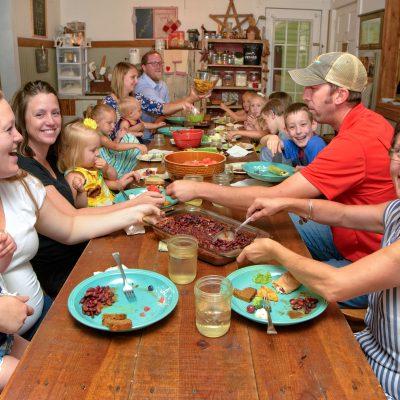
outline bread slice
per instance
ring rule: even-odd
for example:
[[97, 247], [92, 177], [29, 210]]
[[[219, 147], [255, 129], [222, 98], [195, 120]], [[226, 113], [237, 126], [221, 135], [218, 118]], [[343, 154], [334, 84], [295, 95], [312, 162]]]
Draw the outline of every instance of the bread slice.
[[157, 175], [151, 175], [145, 178], [145, 185], [159, 185], [163, 186], [165, 185], [165, 181], [161, 176]]
[[299, 287], [301, 286], [301, 283], [294, 278], [289, 272], [285, 272], [285, 273], [281, 275], [278, 279], [272, 282], [273, 286], [281, 293], [286, 294], [288, 294], [294, 291]]
[[268, 300], [276, 302], [278, 302], [278, 295], [275, 290], [266, 286], [262, 286], [258, 289], [257, 294], [257, 296], [260, 297], [264, 297], [268, 298]]
[[251, 287], [248, 287], [244, 289], [238, 289], [234, 288], [233, 293], [234, 296], [242, 300], [247, 302], [251, 302], [255, 296], [257, 292], [257, 290]]
[[108, 327], [111, 331], [122, 331], [127, 330], [132, 328], [132, 322], [130, 319], [126, 318], [126, 314], [103, 314], [102, 317], [102, 323], [103, 325]]

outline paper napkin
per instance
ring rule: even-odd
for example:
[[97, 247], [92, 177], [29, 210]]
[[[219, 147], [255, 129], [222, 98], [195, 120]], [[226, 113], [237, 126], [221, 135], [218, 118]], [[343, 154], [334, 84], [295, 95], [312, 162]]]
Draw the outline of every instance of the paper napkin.
[[244, 150], [241, 146], [236, 145], [227, 150], [227, 152], [230, 156], [239, 158], [240, 157], [244, 157], [253, 151]]

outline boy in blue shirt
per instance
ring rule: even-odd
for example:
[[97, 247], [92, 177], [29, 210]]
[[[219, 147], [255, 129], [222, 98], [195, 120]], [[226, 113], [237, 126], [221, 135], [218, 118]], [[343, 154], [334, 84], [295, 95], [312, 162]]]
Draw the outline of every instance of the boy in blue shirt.
[[282, 135], [268, 135], [264, 137], [262, 141], [265, 146], [262, 151], [261, 156], [261, 161], [272, 161], [267, 159], [263, 158], [263, 154], [270, 154], [275, 158], [276, 153], [282, 153], [282, 162], [291, 164], [296, 167], [300, 167], [305, 166], [311, 163], [317, 155], [326, 145], [322, 138], [315, 134], [314, 132], [317, 127], [317, 124], [307, 106], [303, 103], [294, 103], [285, 110], [284, 116], [287, 138], [283, 138]]

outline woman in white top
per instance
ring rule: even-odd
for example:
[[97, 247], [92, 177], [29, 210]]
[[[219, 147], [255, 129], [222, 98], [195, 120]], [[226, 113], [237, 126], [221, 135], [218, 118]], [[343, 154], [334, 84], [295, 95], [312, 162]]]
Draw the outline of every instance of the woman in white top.
[[[361, 332], [357, 333], [356, 337], [372, 368], [383, 388], [388, 399], [400, 399], [400, 218], [400, 199], [381, 204], [373, 205], [346, 205], [325, 200], [290, 199], [286, 198], [265, 199], [259, 198], [248, 208], [248, 216], [254, 215], [253, 220], [282, 211], [292, 212], [304, 219], [310, 219], [323, 224], [363, 230], [384, 234], [382, 242], [382, 249], [340, 269], [332, 267], [325, 263], [301, 256], [270, 239], [259, 239], [244, 249], [237, 259], [239, 264], [261, 264], [273, 260], [286, 267], [298, 281], [330, 301], [340, 301], [368, 293], [368, 309], [365, 320], [366, 328]], [[400, 198], [400, 122], [396, 125], [395, 132], [389, 154], [391, 159], [390, 171], [397, 195]]]
[[[46, 192], [42, 184], [36, 178], [20, 172], [17, 163], [17, 145], [22, 139], [20, 133], [16, 130], [14, 114], [0, 92], [0, 214], [5, 223], [5, 229], [13, 238], [17, 246], [9, 266], [1, 275], [0, 286], [2, 292], [29, 296], [28, 304], [33, 307], [34, 313], [26, 318], [25, 322], [20, 332], [24, 332], [32, 326], [40, 316], [43, 305], [43, 293], [36, 276], [29, 261], [36, 253], [38, 246], [37, 231], [60, 242], [68, 244], [80, 242], [98, 236], [105, 235], [111, 232], [136, 223], [141, 223], [144, 216], [160, 215], [160, 210], [152, 205], [142, 205], [116, 210], [107, 214], [95, 215], [73, 215], [66, 213], [46, 196]], [[15, 368], [15, 363], [4, 363], [0, 365], [0, 384], [4, 382], [4, 376], [8, 377], [11, 369]], [[10, 354], [12, 343], [7, 339], [7, 348], [4, 355]]]

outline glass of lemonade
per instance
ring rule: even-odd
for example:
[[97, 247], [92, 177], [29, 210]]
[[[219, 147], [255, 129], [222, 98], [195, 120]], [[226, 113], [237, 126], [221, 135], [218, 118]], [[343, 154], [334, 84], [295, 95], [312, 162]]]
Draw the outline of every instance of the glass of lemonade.
[[195, 294], [196, 320], [196, 325], [199, 332], [206, 337], [218, 337], [222, 336], [229, 330], [231, 317], [231, 301], [233, 289], [231, 282], [226, 277], [215, 275], [210, 275], [201, 278], [196, 282], [194, 290]]
[[[204, 176], [191, 174], [192, 175], [185, 175], [183, 178], [183, 180], [189, 180], [199, 182], [203, 182], [203, 177]], [[198, 199], [193, 199], [189, 201], [185, 202], [185, 204], [194, 205], [192, 206], [200, 207], [202, 204], [202, 199], [200, 198]]]
[[169, 254], [169, 258], [168, 273], [171, 280], [178, 284], [186, 284], [191, 282], [195, 279], [197, 271], [197, 260], [198, 242], [195, 237], [188, 235], [177, 235], [166, 241]]

